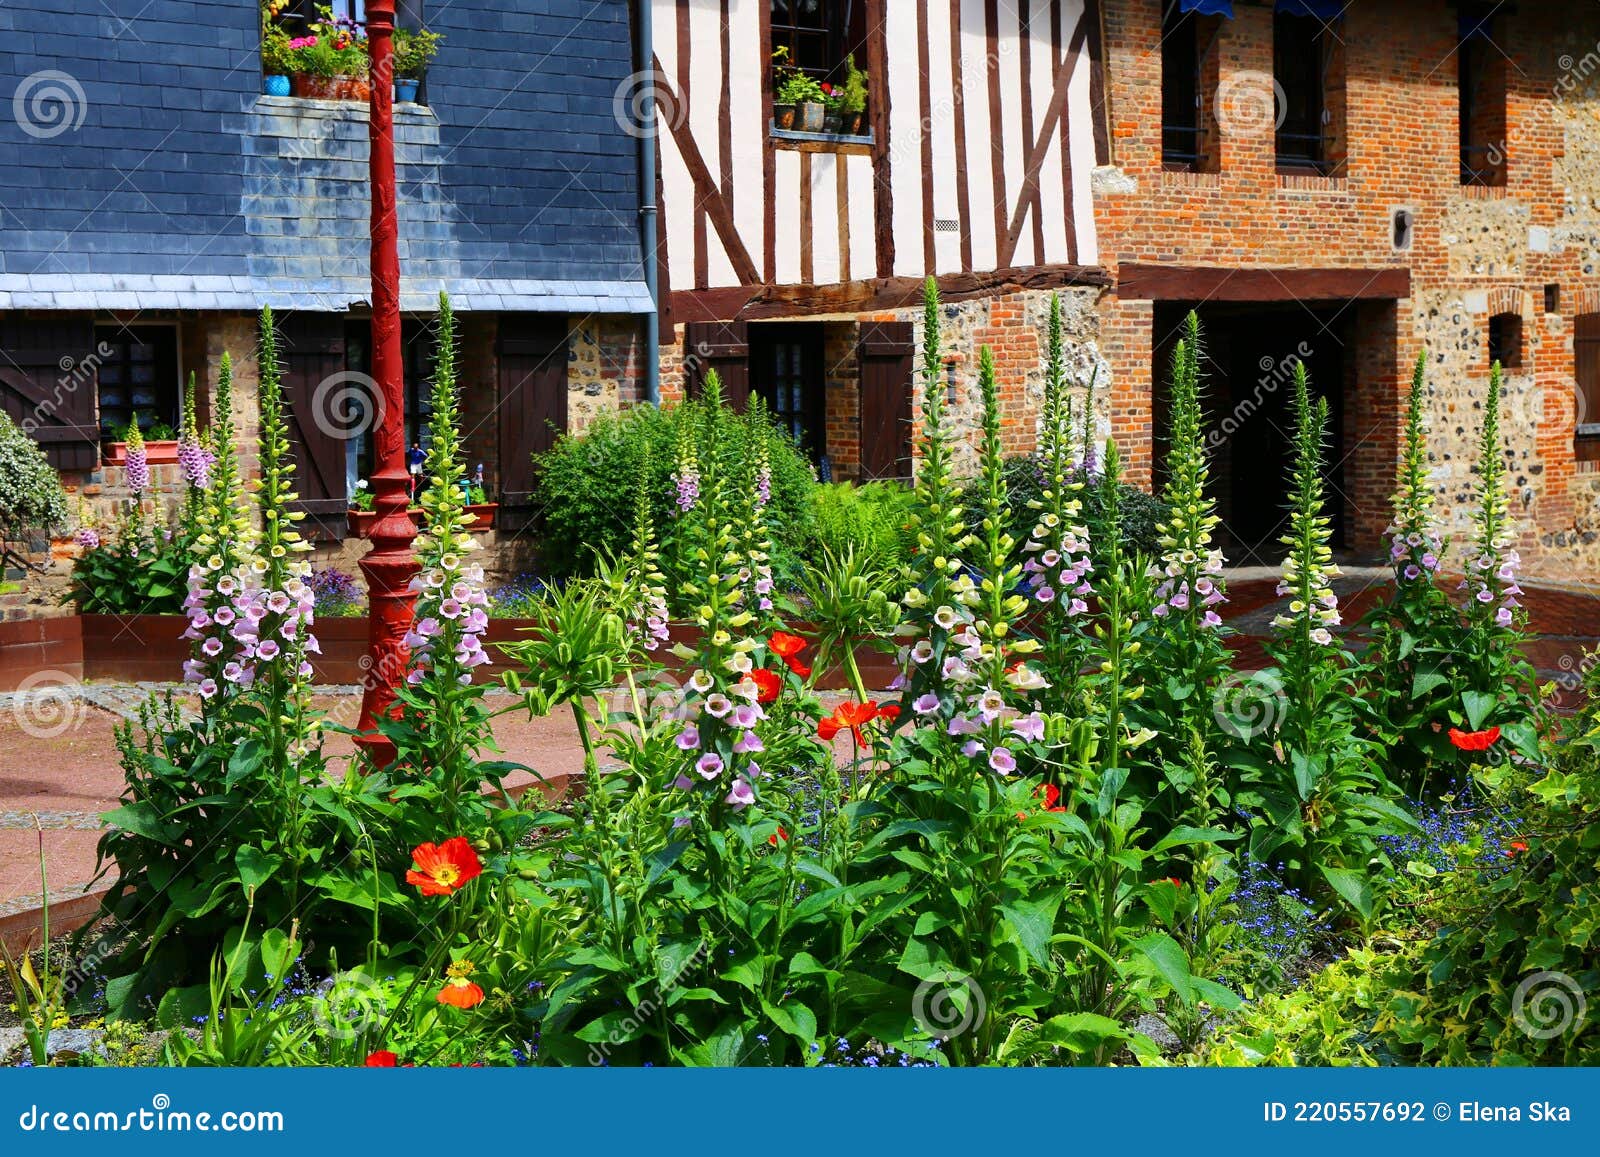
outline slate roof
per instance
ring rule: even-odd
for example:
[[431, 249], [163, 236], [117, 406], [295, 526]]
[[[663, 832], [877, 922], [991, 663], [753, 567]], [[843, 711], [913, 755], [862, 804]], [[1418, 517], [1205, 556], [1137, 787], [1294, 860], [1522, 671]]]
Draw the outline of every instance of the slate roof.
[[[112, 15], [99, 0], [6, 0], [0, 11], [0, 113], [0, 170], [0, 309], [251, 309], [261, 306], [340, 310], [367, 300], [367, 116], [362, 104], [261, 97], [255, 0], [151, 0], [132, 23]], [[627, 0], [453, 0], [425, 18], [446, 39], [427, 79], [428, 106], [399, 106], [396, 125], [404, 309], [427, 309], [445, 288], [459, 309], [637, 312], [650, 308], [639, 263], [635, 142], [614, 119], [614, 97], [632, 70]]]

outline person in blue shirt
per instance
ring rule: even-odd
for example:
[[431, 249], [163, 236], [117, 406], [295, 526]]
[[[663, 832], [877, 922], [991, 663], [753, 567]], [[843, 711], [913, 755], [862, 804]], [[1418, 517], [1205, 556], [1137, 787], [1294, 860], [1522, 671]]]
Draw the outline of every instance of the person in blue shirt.
[[411, 490], [410, 501], [414, 504], [417, 498], [417, 492], [421, 482], [426, 456], [418, 440], [413, 442], [406, 456], [407, 468], [411, 482]]

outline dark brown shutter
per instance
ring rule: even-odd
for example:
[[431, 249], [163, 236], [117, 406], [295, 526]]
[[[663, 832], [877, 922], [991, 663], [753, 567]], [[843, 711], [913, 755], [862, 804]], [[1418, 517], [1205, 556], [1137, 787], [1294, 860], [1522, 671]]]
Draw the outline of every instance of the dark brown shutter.
[[[293, 508], [307, 513], [300, 530], [315, 542], [346, 538], [349, 503], [346, 473], [346, 442], [331, 413], [318, 417], [317, 391], [322, 382], [346, 371], [345, 318], [336, 314], [296, 313], [283, 317], [278, 329], [283, 380], [283, 395], [287, 406], [291, 451], [296, 467], [293, 486], [299, 497]], [[324, 391], [323, 406], [341, 390]]]
[[740, 321], [686, 323], [684, 341], [684, 370], [686, 394], [690, 397], [699, 397], [703, 390], [706, 375], [714, 368], [721, 379], [723, 398], [731, 407], [740, 412], [746, 408], [750, 392], [748, 322]]
[[1575, 374], [1577, 390], [1577, 422], [1576, 461], [1600, 461], [1600, 313], [1578, 315], [1575, 321]]
[[500, 315], [497, 346], [499, 401], [497, 412], [499, 459], [499, 501], [503, 507], [527, 509], [533, 506], [537, 480], [533, 457], [549, 450], [568, 425], [568, 326], [564, 315], [522, 313]]
[[0, 320], [0, 407], [43, 448], [50, 463], [58, 470], [92, 471], [99, 462], [99, 435], [97, 417], [96, 348], [91, 314], [55, 314], [36, 318], [10, 316]]
[[861, 480], [911, 478], [910, 438], [912, 418], [912, 380], [915, 341], [911, 322], [881, 322], [862, 325], [858, 348], [858, 361], [861, 389]]

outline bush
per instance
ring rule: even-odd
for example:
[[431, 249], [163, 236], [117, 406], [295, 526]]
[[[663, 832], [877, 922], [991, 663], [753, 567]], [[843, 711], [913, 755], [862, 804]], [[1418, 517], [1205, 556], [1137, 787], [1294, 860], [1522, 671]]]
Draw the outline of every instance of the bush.
[[362, 587], [355, 577], [333, 566], [312, 573], [307, 583], [315, 597], [314, 612], [317, 617], [358, 617], [366, 611], [366, 601]]
[[115, 535], [90, 537], [91, 543], [75, 563], [71, 583], [64, 601], [74, 602], [81, 614], [181, 614], [186, 593], [185, 581], [192, 561], [193, 532], [184, 526], [165, 527], [160, 520], [148, 520], [137, 508], [131, 507], [123, 512]]
[[841, 556], [852, 547], [869, 570], [894, 571], [909, 561], [915, 543], [916, 523], [914, 496], [910, 490], [893, 482], [873, 482], [859, 486], [843, 483], [819, 485], [810, 496], [811, 528], [818, 558], [824, 549]]
[[0, 411], [0, 538], [13, 539], [32, 529], [53, 530], [65, 525], [68, 519], [68, 504], [58, 476], [38, 445], [19, 428], [4, 411]]
[[[1118, 520], [1124, 551], [1155, 557], [1160, 554], [1158, 524], [1164, 520], [1167, 508], [1161, 500], [1126, 482], [1119, 486]], [[1008, 531], [1019, 544], [1028, 541], [1035, 522], [1035, 513], [1030, 503], [1039, 500], [1043, 485], [1044, 473], [1039, 459], [1031, 454], [1007, 459], [1004, 467], [1008, 498]], [[1103, 499], [1098, 485], [1087, 484], [1077, 495], [1082, 503], [1085, 523], [1093, 529], [1101, 520]], [[966, 483], [962, 496], [963, 507], [972, 530], [977, 533], [981, 519], [980, 478]]]
[[[672, 544], [676, 516], [674, 476], [681, 437], [688, 437], [704, 458], [711, 450], [741, 456], [752, 441], [756, 421], [769, 421], [755, 413], [744, 415], [697, 399], [669, 409], [641, 406], [599, 420], [580, 435], [564, 435], [550, 451], [538, 457], [539, 494], [543, 509], [543, 564], [551, 579], [593, 576], [599, 558], [618, 556], [628, 549], [640, 485], [647, 485], [654, 524], [660, 528], [664, 568], [670, 581], [679, 579], [682, 565]], [[813, 467], [789, 437], [769, 423], [771, 454], [771, 502], [767, 512], [774, 543], [773, 566], [780, 579], [792, 574], [808, 540], [809, 496], [817, 484]]]

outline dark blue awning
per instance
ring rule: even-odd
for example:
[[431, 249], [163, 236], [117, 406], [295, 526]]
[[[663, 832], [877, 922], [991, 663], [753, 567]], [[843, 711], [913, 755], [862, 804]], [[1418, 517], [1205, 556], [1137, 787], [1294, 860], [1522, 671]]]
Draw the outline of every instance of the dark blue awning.
[[1339, 18], [1352, 0], [1276, 0], [1276, 12], [1284, 15], [1313, 17], [1326, 22]]
[[1212, 16], [1222, 16], [1230, 19], [1234, 17], [1233, 0], [1178, 0], [1180, 12]]

